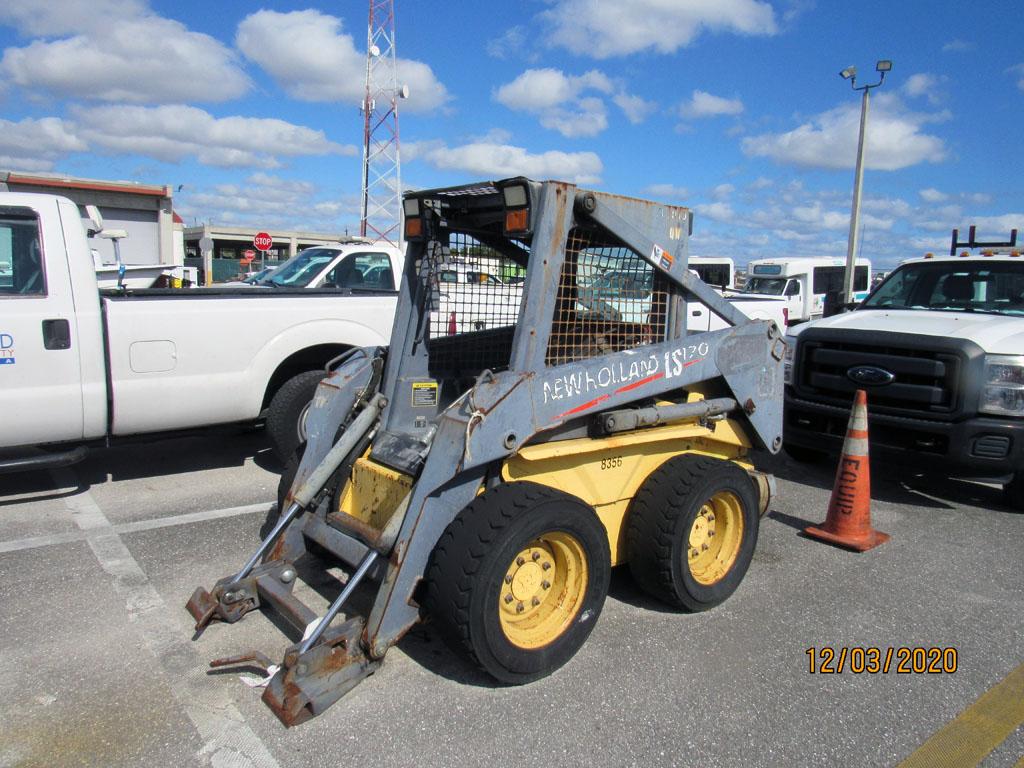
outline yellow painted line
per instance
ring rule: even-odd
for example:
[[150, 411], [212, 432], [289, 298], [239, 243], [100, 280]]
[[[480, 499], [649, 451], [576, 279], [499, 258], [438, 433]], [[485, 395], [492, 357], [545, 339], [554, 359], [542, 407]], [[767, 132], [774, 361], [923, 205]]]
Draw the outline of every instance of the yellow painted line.
[[[1008, 737], [1024, 720], [1024, 663], [1012, 671], [1000, 682], [986, 692], [956, 717], [933, 735], [902, 763], [897, 768], [961, 768], [965, 766], [975, 766]], [[1017, 764], [1016, 768], [1024, 768], [1024, 757]]]

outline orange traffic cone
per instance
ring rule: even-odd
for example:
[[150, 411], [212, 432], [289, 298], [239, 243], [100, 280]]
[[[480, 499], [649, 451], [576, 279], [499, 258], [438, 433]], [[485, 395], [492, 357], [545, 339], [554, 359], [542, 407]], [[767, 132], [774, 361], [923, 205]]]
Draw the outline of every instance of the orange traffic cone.
[[828, 507], [826, 520], [822, 526], [810, 526], [804, 529], [804, 533], [820, 540], [862, 552], [869, 550], [889, 540], [889, 535], [872, 528], [870, 508], [870, 479], [868, 441], [867, 399], [865, 390], [857, 390], [833, 489]]

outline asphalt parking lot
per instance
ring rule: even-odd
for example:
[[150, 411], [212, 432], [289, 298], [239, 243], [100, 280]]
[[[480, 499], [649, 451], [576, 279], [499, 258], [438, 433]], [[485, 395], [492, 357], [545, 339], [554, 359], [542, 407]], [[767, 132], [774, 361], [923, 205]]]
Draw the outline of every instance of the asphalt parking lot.
[[[550, 678], [519, 688], [498, 687], [448, 651], [427, 625], [416, 629], [389, 653], [383, 668], [315, 721], [286, 731], [235, 671], [207, 674], [206, 661], [257, 647], [276, 658], [287, 641], [272, 622], [257, 612], [235, 626], [213, 625], [196, 641], [184, 604], [193, 590], [235, 570], [251, 552], [275, 491], [278, 471], [258, 432], [224, 437], [182, 439], [102, 451], [67, 471], [0, 476], [0, 691], [0, 766], [364, 766], [533, 765], [652, 766], [897, 765], [933, 737], [977, 756], [964, 764], [962, 752], [918, 753], [918, 765], [1020, 766], [1024, 748], [1018, 667], [1024, 662], [1024, 516], [1003, 507], [995, 486], [909, 475], [877, 466], [873, 478], [873, 521], [892, 541], [868, 553], [854, 554], [806, 539], [799, 529], [823, 521], [834, 469], [798, 465], [778, 456], [765, 462], [778, 476], [780, 493], [762, 524], [757, 552], [746, 579], [732, 599], [707, 614], [682, 614], [667, 610], [634, 588], [627, 571], [613, 573], [611, 594], [590, 640], [569, 664]], [[955, 648], [957, 663], [954, 673], [810, 673], [808, 650], [825, 648]], [[336, 584], [329, 578], [314, 587], [329, 597]], [[974, 716], [948, 724], [972, 705]]]

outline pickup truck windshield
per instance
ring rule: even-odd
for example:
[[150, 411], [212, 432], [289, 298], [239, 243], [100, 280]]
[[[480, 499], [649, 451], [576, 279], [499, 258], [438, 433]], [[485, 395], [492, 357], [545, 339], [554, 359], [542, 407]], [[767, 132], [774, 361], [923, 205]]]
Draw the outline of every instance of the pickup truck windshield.
[[301, 252], [275, 270], [263, 280], [262, 284], [284, 287], [305, 287], [320, 274], [327, 265], [341, 252], [337, 249], [319, 248], [311, 248]]
[[782, 296], [787, 282], [787, 278], [775, 278], [755, 277], [748, 280], [741, 292], [745, 293], [776, 295]]
[[903, 265], [889, 275], [858, 309], [911, 309], [939, 311], [961, 311], [1024, 316], [1024, 262], [979, 260], [940, 260]]

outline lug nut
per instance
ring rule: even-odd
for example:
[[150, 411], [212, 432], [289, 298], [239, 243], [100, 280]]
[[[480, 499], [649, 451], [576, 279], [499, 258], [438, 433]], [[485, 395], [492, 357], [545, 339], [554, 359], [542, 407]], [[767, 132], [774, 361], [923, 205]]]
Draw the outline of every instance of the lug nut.
[[520, 566], [521, 566], [525, 564], [525, 560], [522, 556], [518, 556], [516, 560], [516, 564]]
[[707, 537], [712, 537], [715, 535], [715, 531], [713, 530], [709, 530], [707, 534], [709, 536]]
[[702, 551], [706, 551], [709, 549], [709, 545], [707, 543], [703, 543], [701, 547]]
[[518, 613], [520, 613], [524, 611], [525, 607], [523, 603], [519, 602], [516, 607], [517, 614]]
[[540, 605], [540, 599], [536, 597], [533, 597], [531, 602], [533, 606], [536, 606]]
[[544, 580], [541, 584], [542, 588], [546, 590], [550, 588], [551, 584], [548, 580]]
[[512, 594], [506, 594], [504, 598], [505, 603], [507, 604], [512, 602], [514, 598]]
[[513, 579], [511, 575], [506, 575], [504, 578], [504, 582], [507, 584], [511, 584]]
[[696, 557], [699, 555], [699, 551], [695, 548], [691, 550], [691, 555], [692, 557]]
[[535, 561], [539, 560], [541, 556], [539, 552], [535, 551], [532, 554], [532, 560]]
[[714, 515], [710, 513], [708, 514], [707, 515], [707, 519], [709, 522], [713, 522], [715, 519]]

